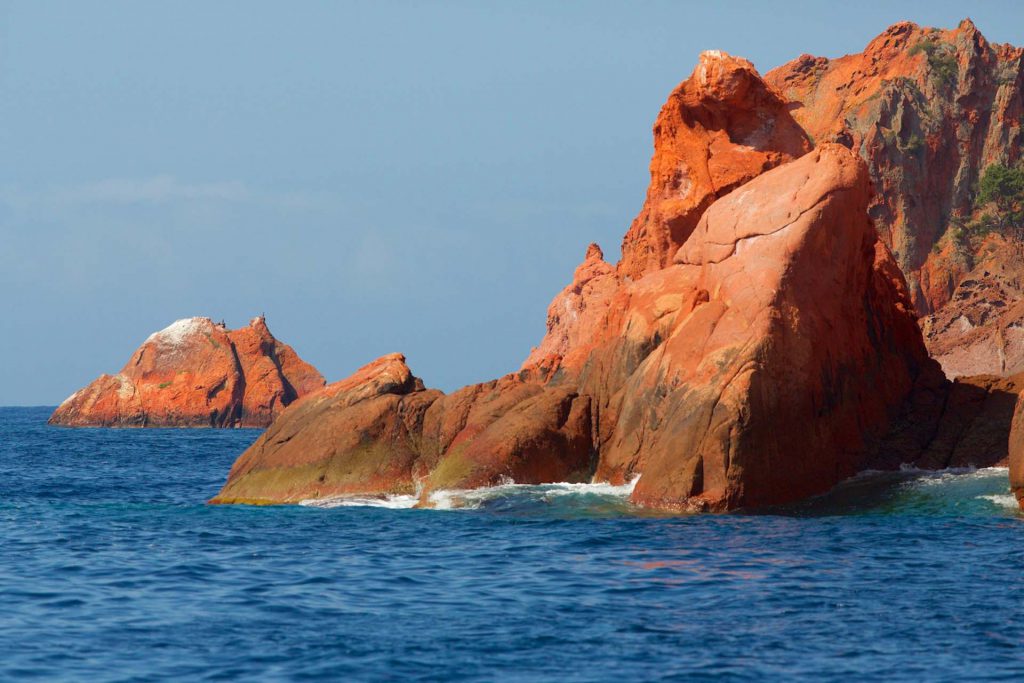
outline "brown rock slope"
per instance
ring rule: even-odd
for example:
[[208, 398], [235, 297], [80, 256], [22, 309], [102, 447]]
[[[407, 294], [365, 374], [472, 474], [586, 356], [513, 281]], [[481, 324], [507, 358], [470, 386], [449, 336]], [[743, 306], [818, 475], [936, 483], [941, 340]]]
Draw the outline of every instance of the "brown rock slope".
[[[768, 73], [765, 79], [792, 103], [790, 113], [816, 142], [837, 141], [853, 148], [867, 163], [876, 192], [868, 211], [907, 279], [919, 315], [934, 314], [926, 344], [951, 375], [980, 372], [1009, 375], [1024, 370], [1024, 346], [1013, 343], [1004, 355], [1015, 360], [1005, 364], [993, 350], [1004, 343], [995, 338], [1016, 320], [992, 314], [966, 345], [957, 344], [961, 329], [946, 324], [961, 317], [964, 298], [958, 290], [961, 280], [982, 281], [1004, 254], [984, 254], [986, 245], [965, 235], [964, 227], [973, 217], [978, 179], [990, 164], [1014, 164], [1021, 160], [1023, 104], [1022, 48], [989, 43], [968, 19], [952, 30], [926, 28], [907, 22], [896, 24], [870, 42], [863, 52], [833, 59], [804, 55]], [[1019, 259], [1008, 258], [995, 270], [1013, 270], [1013, 278], [1024, 279], [1024, 269]], [[963, 356], [983, 347], [984, 360], [978, 357], [965, 364]], [[977, 328], [976, 311], [965, 316]], [[949, 352], [958, 345], [964, 353]], [[981, 271], [974, 265], [987, 260]]]
[[183, 319], [150, 336], [117, 375], [104, 375], [63, 402], [49, 419], [50, 424], [70, 426], [173, 427], [207, 427], [266, 426], [286, 406], [300, 396], [324, 386], [324, 379], [313, 367], [300, 359], [291, 347], [274, 339], [262, 317], [257, 317], [247, 327], [230, 331], [206, 318]]

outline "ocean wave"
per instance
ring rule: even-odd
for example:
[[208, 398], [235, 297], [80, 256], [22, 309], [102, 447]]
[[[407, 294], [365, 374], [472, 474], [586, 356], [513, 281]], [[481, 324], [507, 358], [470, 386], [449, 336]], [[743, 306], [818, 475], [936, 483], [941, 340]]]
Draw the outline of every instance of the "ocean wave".
[[994, 494], [977, 496], [977, 499], [986, 500], [996, 505], [996, 506], [1014, 510], [1018, 509], [1019, 505], [1016, 498], [1013, 494], [1007, 493], [1009, 494]]
[[414, 495], [386, 495], [384, 496], [335, 496], [313, 499], [306, 499], [299, 502], [299, 506], [327, 509], [342, 507], [374, 507], [394, 509], [408, 509], [414, 507], [418, 501], [418, 497]]
[[931, 479], [947, 479], [951, 477], [961, 477], [965, 475], [983, 477], [1006, 476], [1009, 471], [1009, 467], [986, 467], [980, 468], [971, 466], [965, 467], [954, 467], [937, 470], [922, 468], [909, 464], [902, 464], [898, 470], [891, 470], [869, 469], [863, 470], [852, 476], [848, 481], [888, 475], [899, 474]]
[[[545, 501], [566, 497], [619, 499], [626, 501], [640, 479], [636, 477], [626, 484], [616, 485], [605, 482], [579, 483], [561, 482], [535, 485], [514, 483], [511, 479], [494, 486], [473, 489], [442, 489], [429, 494], [425, 507], [440, 510], [469, 510], [478, 509], [490, 501], [506, 498], [529, 498]], [[342, 507], [373, 507], [395, 509], [409, 509], [417, 506], [421, 497], [418, 493], [375, 496], [336, 496], [299, 501], [300, 506], [327, 509]]]
[[947, 477], [975, 476], [980, 477], [1006, 476], [1009, 471], [1009, 467], [985, 467], [981, 468], [973, 467], [956, 467], [937, 470], [922, 469], [909, 465], [903, 464], [899, 472], [921, 476], [925, 478], [940, 479]]

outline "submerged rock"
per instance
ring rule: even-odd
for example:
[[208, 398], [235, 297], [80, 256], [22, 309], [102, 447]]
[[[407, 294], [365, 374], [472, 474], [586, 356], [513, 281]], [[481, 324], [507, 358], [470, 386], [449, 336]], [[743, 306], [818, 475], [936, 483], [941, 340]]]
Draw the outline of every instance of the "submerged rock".
[[297, 398], [324, 385], [324, 379], [312, 366], [301, 360], [291, 347], [274, 339], [262, 316], [252, 320], [249, 326], [231, 331], [207, 318], [196, 317], [180, 320], [149, 337], [117, 375], [104, 375], [66, 399], [51, 416], [49, 424], [69, 426], [165, 427], [260, 427], [268, 425], [285, 407]]

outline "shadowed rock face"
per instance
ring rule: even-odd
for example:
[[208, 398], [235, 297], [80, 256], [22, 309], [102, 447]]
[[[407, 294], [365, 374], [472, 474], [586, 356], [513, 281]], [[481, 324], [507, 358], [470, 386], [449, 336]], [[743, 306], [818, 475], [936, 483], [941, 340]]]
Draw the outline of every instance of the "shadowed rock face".
[[[991, 314], [978, 328], [978, 306], [960, 285], [961, 281], [985, 281], [984, 272], [1012, 271], [1011, 281], [1024, 279], [1024, 263], [1010, 251], [988, 253], [989, 243], [972, 243], [964, 237], [962, 226], [973, 218], [977, 181], [991, 163], [1014, 164], [1021, 159], [1023, 104], [1022, 48], [989, 43], [968, 19], [952, 30], [926, 28], [907, 22], [896, 24], [870, 42], [863, 52], [832, 60], [804, 55], [766, 74], [766, 80], [789, 100], [792, 115], [816, 142], [839, 141], [855, 150], [867, 163], [876, 191], [868, 211], [906, 277], [918, 315], [930, 315], [924, 322], [927, 346], [953, 376], [982, 373], [1010, 375], [1024, 370], [1024, 359], [1014, 342], [999, 338], [1020, 316], [1007, 319]], [[1018, 284], [1000, 300], [1006, 304], [1020, 295]], [[965, 340], [965, 323], [949, 324], [962, 318], [975, 329]], [[1005, 283], [988, 282], [987, 287], [1005, 288]]]
[[265, 426], [296, 398], [324, 385], [324, 379], [313, 367], [300, 359], [291, 347], [276, 340], [269, 331], [263, 317], [253, 319], [248, 327], [230, 331], [206, 318], [183, 319], [150, 336], [118, 374], [102, 376], [64, 401], [49, 419], [50, 424], [70, 426], [173, 427], [207, 427]]
[[[1009, 473], [1011, 489], [1015, 496], [1022, 510], [1024, 510], [1024, 395], [1018, 394], [1012, 420], [1012, 425], [1009, 436], [1008, 454]], [[1024, 384], [1024, 375], [1019, 377]]]

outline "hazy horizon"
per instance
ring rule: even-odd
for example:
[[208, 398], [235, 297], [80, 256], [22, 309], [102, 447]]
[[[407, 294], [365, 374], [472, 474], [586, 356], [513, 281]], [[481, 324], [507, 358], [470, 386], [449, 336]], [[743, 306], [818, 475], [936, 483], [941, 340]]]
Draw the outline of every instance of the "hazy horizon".
[[5, 121], [0, 137], [5, 164], [0, 175], [0, 314], [4, 344], [0, 370], [0, 405], [54, 405], [102, 373], [116, 373], [146, 336], [183, 317], [204, 316], [238, 327], [264, 312], [270, 329], [333, 382], [382, 354], [400, 350], [427, 385], [447, 390], [514, 371], [543, 335], [547, 304], [569, 281], [589, 242], [599, 242], [608, 261], [617, 261], [621, 237], [644, 201], [653, 122], [668, 93], [692, 71], [701, 50], [720, 49], [750, 59], [763, 73], [804, 53], [834, 57], [860, 50], [889, 25], [899, 20], [950, 28], [969, 14], [989, 41], [1024, 44], [1024, 7], [1011, 3], [907, 2], [897, 9], [877, 1], [841, 8], [822, 3], [792, 3], [783, 8], [738, 1], [726, 9], [705, 4], [522, 3], [518, 5], [306, 3], [296, 7], [263, 3], [180, 4], [0, 2], [0, 101]]

